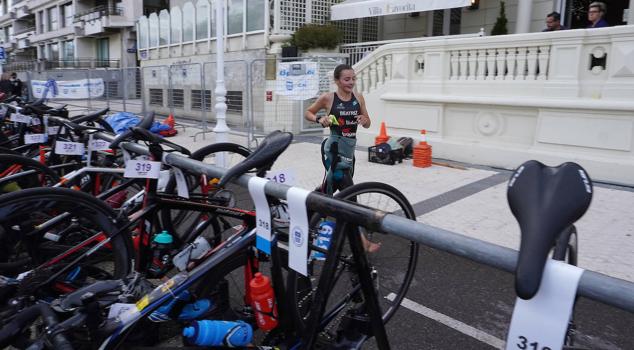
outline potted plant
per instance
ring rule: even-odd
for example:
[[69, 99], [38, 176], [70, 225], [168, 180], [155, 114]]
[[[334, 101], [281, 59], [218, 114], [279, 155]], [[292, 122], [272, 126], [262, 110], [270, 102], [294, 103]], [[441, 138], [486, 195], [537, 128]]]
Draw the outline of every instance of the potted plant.
[[342, 34], [338, 28], [333, 25], [326, 25], [308, 24], [299, 28], [293, 35], [291, 42], [301, 50], [308, 53], [324, 52], [329, 53], [337, 52], [337, 49], [342, 39]]

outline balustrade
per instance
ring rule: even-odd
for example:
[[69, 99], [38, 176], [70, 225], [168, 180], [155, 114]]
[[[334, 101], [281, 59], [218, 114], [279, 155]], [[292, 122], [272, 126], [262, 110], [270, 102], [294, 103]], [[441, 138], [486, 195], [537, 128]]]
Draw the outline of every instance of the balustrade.
[[550, 57], [550, 46], [532, 46], [528, 47], [511, 47], [459, 50], [451, 50], [449, 53], [449, 80], [493, 80], [497, 81], [506, 80], [546, 80], [548, 75], [548, 64]]

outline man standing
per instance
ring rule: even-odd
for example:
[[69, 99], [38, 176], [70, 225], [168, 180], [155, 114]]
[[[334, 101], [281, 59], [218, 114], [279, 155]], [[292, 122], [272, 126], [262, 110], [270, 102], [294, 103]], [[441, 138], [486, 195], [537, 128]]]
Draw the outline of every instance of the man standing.
[[590, 23], [587, 28], [593, 28], [608, 27], [609, 25], [604, 18], [606, 13], [606, 5], [601, 2], [592, 2], [589, 6], [588, 15], [588, 19]]
[[18, 77], [17, 79], [17, 75], [14, 71], [11, 75], [12, 95], [20, 97], [22, 97], [23, 84], [21, 80]]
[[558, 12], [553, 12], [549, 14], [548, 14], [546, 18], [546, 28], [542, 31], [545, 32], [563, 30], [568, 29], [564, 26], [562, 26], [560, 22], [561, 16]]

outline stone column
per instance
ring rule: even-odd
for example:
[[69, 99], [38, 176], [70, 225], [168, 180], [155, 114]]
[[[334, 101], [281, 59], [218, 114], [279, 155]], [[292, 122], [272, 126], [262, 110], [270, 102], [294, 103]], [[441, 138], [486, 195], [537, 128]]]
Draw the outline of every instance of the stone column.
[[522, 0], [518, 1], [517, 14], [517, 20], [516, 24], [515, 33], [526, 33], [530, 32], [531, 14], [532, 14], [533, 0]]

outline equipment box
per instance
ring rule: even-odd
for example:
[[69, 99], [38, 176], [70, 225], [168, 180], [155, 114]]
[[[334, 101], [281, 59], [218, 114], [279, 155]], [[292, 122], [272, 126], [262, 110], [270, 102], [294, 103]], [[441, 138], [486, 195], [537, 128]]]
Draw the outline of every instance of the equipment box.
[[399, 148], [392, 150], [389, 144], [385, 143], [379, 145], [368, 147], [368, 161], [375, 163], [393, 165], [397, 162], [401, 164], [404, 157], [402, 148]]

